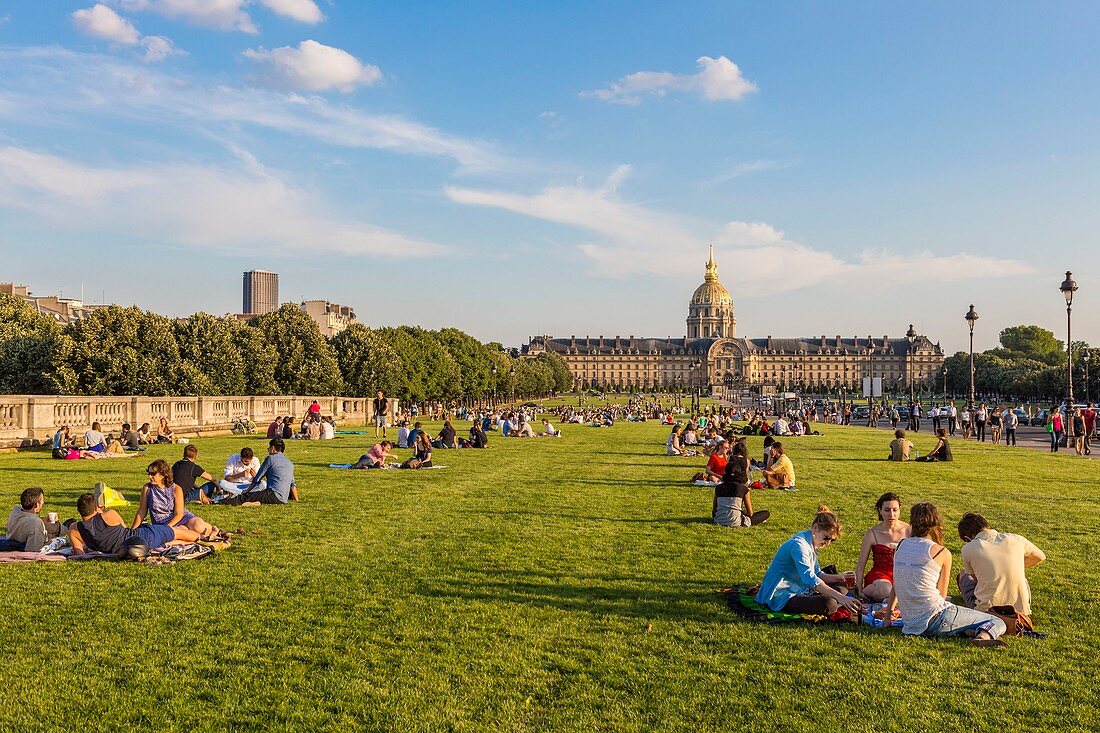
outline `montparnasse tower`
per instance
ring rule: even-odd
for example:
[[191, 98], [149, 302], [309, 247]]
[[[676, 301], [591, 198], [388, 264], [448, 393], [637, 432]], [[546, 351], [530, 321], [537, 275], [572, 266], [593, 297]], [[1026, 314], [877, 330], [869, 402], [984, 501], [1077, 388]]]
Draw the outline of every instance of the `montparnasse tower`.
[[718, 280], [717, 266], [713, 258], [713, 245], [711, 245], [703, 283], [696, 289], [690, 301], [687, 322], [687, 339], [706, 338], [736, 338], [736, 321], [732, 298], [729, 292]]

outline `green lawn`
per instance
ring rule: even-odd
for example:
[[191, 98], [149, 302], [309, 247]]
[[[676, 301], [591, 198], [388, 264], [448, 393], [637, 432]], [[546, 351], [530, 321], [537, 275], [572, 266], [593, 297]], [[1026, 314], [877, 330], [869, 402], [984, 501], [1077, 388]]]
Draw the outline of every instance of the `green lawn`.
[[[493, 435], [489, 451], [436, 452], [447, 470], [414, 472], [345, 472], [326, 469], [327, 463], [354, 461], [366, 447], [364, 437], [290, 446], [304, 500], [288, 507], [203, 508], [199, 513], [225, 529], [244, 531], [232, 550], [209, 559], [162, 568], [113, 562], [0, 566], [0, 636], [4, 641], [2, 730], [390, 730], [394, 731], [679, 730], [1097, 730], [1096, 656], [1100, 636], [1096, 464], [1066, 455], [955, 443], [955, 464], [888, 464], [885, 431], [826, 427], [827, 436], [789, 441], [801, 492], [760, 492], [753, 503], [773, 513], [768, 525], [747, 531], [710, 525], [710, 491], [686, 485], [698, 460], [663, 457], [664, 428], [650, 422], [599, 429], [567, 426], [562, 440], [503, 440]], [[939, 502], [951, 524], [966, 510], [980, 510], [1000, 529], [1024, 533], [1047, 552], [1049, 561], [1031, 572], [1037, 627], [1051, 635], [1045, 640], [1010, 640], [1006, 650], [978, 650], [958, 641], [925, 641], [865, 628], [745, 623], [729, 613], [713, 588], [759, 579], [778, 544], [808, 524], [819, 500], [831, 504], [847, 527], [842, 541], [822, 552], [822, 561], [851, 568], [878, 494], [900, 492], [906, 507], [918, 499]], [[135, 497], [146, 461], [53, 462], [45, 452], [0, 456], [0, 495], [6, 512], [27, 485], [47, 488], [47, 508], [70, 516], [76, 496], [101, 479]], [[262, 453], [263, 437], [198, 438], [199, 462], [218, 471], [227, 455], [247, 443]], [[178, 458], [182, 445], [151, 448], [149, 457]], [[922, 432], [917, 447], [926, 452], [932, 443]]]

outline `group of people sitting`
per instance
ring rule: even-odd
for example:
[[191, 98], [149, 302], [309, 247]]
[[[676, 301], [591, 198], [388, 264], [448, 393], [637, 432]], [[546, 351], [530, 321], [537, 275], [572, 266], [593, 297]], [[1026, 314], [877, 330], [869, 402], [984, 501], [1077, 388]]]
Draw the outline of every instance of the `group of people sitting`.
[[267, 434], [268, 439], [277, 437], [285, 440], [297, 439], [320, 440], [330, 440], [335, 438], [335, 422], [332, 416], [322, 416], [319, 404], [315, 399], [307, 410], [300, 423], [300, 427], [295, 428], [295, 418], [291, 416], [278, 416], [268, 425]]
[[299, 498], [293, 465], [285, 455], [285, 444], [280, 437], [269, 441], [267, 458], [260, 464], [249, 446], [228, 458], [221, 480], [216, 479], [197, 462], [198, 448], [192, 443], [185, 447], [182, 459], [171, 465], [164, 458], [156, 459], [146, 467], [147, 482], [142, 486], [134, 519], [128, 522], [115, 510], [107, 508], [94, 493], [83, 493], [75, 504], [80, 518], [58, 523], [53, 512], [46, 522], [40, 516], [46, 495], [41, 488], [29, 488], [22, 492], [19, 505], [9, 513], [6, 536], [0, 544], [1, 549], [39, 552], [55, 537], [66, 535], [74, 553], [96, 552], [110, 554], [123, 554], [132, 546], [139, 546], [144, 554], [174, 542], [220, 543], [230, 538], [227, 534], [187, 509], [188, 503], [252, 506], [264, 504], [284, 504]]
[[808, 417], [802, 411], [794, 410], [785, 415], [778, 415], [773, 422], [769, 422], [765, 414], [759, 410], [753, 414], [741, 432], [746, 435], [769, 435], [783, 437], [816, 434]]
[[895, 431], [895, 437], [890, 444], [890, 452], [888, 456], [888, 460], [900, 462], [905, 462], [913, 460], [921, 462], [953, 462], [953, 454], [947, 436], [947, 429], [941, 428], [935, 431], [937, 442], [930, 452], [922, 456], [915, 454], [913, 443], [907, 438], [906, 431], [899, 429]]
[[116, 456], [145, 450], [145, 446], [152, 444], [171, 443], [176, 440], [166, 418], [161, 417], [157, 431], [153, 432], [148, 422], [144, 423], [135, 431], [129, 423], [123, 423], [119, 437], [103, 434], [100, 422], [93, 422], [90, 429], [85, 431], [82, 444], [72, 435], [69, 425], [63, 425], [56, 431], [52, 441], [52, 454], [54, 458], [66, 460], [91, 459]]
[[[948, 591], [952, 573], [952, 554], [944, 545], [944, 526], [939, 508], [930, 502], [918, 503], [911, 508], [908, 523], [901, 521], [901, 502], [895, 493], [886, 493], [875, 503], [879, 522], [865, 533], [854, 573], [838, 573], [833, 565], [822, 570], [817, 553], [840, 539], [841, 524], [836, 514], [823, 504], [807, 529], [798, 533], [779, 546], [756, 593], [756, 601], [774, 611], [832, 617], [843, 607], [851, 614], [862, 614], [864, 602], [885, 602], [876, 616], [889, 624], [900, 614], [903, 634], [926, 636], [966, 636], [983, 646], [996, 646], [1008, 627], [1006, 620], [1018, 628], [1031, 629], [1031, 594], [1024, 570], [1045, 561], [1045, 554], [1023, 536], [994, 531], [980, 514], [965, 513], [956, 527], [962, 546], [963, 569], [956, 579], [962, 602], [950, 601]], [[864, 573], [869, 559], [872, 567]]]

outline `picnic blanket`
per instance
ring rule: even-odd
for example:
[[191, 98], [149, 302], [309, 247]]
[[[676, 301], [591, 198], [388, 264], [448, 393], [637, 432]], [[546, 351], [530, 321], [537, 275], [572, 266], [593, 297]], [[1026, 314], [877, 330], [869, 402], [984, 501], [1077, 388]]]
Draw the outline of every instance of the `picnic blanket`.
[[53, 554], [46, 554], [38, 552], [14, 551], [5, 551], [0, 553], [0, 563], [18, 563], [48, 561], [63, 561], [66, 559], [63, 555]]
[[[328, 464], [328, 468], [343, 470], [351, 469], [354, 464], [347, 463], [337, 464]], [[399, 466], [393, 465], [387, 465], [377, 469], [361, 469], [364, 470], [394, 470], [399, 469]], [[427, 467], [423, 467], [415, 470], [445, 469], [448, 466], [440, 465], [435, 465]]]
[[755, 601], [755, 589], [744, 586], [736, 586], [716, 591], [725, 595], [728, 607], [745, 620], [772, 623], [794, 621], [806, 621], [814, 623], [818, 623], [828, 620], [825, 616], [779, 612], [773, 610]]
[[335, 431], [334, 435], [366, 435], [369, 433], [366, 431], [349, 431], [341, 430], [339, 431]]

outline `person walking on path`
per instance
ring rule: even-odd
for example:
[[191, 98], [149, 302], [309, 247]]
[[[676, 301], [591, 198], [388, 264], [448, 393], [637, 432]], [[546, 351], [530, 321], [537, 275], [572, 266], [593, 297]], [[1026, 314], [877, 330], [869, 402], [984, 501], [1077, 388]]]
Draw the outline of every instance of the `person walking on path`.
[[376, 397], [373, 402], [375, 433], [375, 437], [386, 437], [388, 404], [388, 400], [386, 399], [382, 390], [379, 390]]
[[957, 409], [954, 403], [950, 403], [947, 408], [948, 429], [950, 436], [954, 437], [956, 432], [958, 414]]
[[1051, 440], [1051, 452], [1058, 452], [1064, 429], [1064, 422], [1058, 407], [1054, 406], [1050, 410], [1047, 417], [1045, 426]]
[[1085, 432], [1084, 439], [1084, 451], [1086, 455], [1091, 455], [1091, 438], [1096, 426], [1096, 412], [1093, 407], [1093, 403], [1089, 402], [1086, 407], [1082, 412], [1082, 416], [1084, 423]]
[[982, 402], [972, 416], [974, 427], [975, 439], [985, 443], [986, 435], [985, 430], [988, 418], [988, 412], [986, 404]]
[[1014, 410], [1009, 409], [1006, 413], [1003, 420], [1004, 424], [1004, 431], [1005, 445], [1015, 447], [1016, 445], [1016, 428], [1020, 420]]
[[919, 402], [916, 402], [911, 405], [909, 421], [911, 429], [915, 432], [920, 432], [922, 409]]

